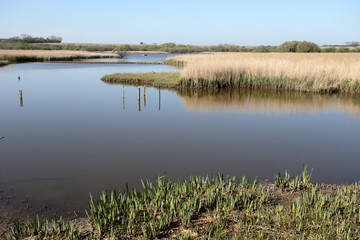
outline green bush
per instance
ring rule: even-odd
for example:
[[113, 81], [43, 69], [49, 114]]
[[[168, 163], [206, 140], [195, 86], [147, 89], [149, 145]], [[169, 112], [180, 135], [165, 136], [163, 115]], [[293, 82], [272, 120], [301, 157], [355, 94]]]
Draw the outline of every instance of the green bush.
[[312, 42], [302, 41], [303, 42], [295, 41], [289, 41], [280, 45], [277, 49], [280, 52], [320, 52], [320, 49], [317, 44], [316, 44]]
[[297, 46], [296, 47], [296, 52], [320, 52], [320, 48], [316, 44], [312, 42], [302, 41], [303, 42], [298, 42]]
[[277, 50], [280, 52], [296, 52], [296, 48], [298, 43], [297, 41], [289, 41], [287, 42], [286, 42], [280, 45]]
[[322, 49], [322, 52], [328, 53], [331, 52], [335, 52], [338, 50], [334, 47], [329, 47]]
[[350, 49], [345, 47], [339, 47], [337, 50], [337, 52], [341, 53], [350, 52]]
[[271, 51], [270, 46], [260, 46], [256, 47], [253, 51], [254, 52], [270, 52]]

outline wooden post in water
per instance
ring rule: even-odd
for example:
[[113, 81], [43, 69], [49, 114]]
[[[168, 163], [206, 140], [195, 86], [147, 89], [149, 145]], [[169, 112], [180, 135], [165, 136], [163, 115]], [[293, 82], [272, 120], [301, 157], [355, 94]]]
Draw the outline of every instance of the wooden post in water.
[[160, 112], [161, 100], [160, 88], [160, 86], [159, 89], [159, 110]]
[[19, 90], [20, 100], [20, 107], [23, 107], [23, 103], [22, 90]]
[[124, 111], [125, 110], [125, 106], [124, 93], [124, 86], [122, 86], [122, 93], [123, 107]]
[[140, 112], [141, 111], [140, 98], [140, 88], [138, 88], [138, 111]]
[[144, 97], [143, 95], [144, 99], [144, 107], [146, 107], [146, 87], [144, 87]]

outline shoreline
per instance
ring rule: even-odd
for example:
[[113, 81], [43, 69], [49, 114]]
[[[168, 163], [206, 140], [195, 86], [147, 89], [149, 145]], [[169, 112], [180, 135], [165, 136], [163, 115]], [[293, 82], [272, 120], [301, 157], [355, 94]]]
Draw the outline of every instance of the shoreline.
[[221, 80], [210, 80], [201, 78], [197, 79], [186, 79], [182, 78], [180, 73], [116, 73], [112, 74], [106, 74], [101, 79], [103, 82], [111, 84], [132, 84], [136, 86], [147, 86], [182, 89], [207, 89], [238, 88], [266, 90], [272, 90], [315, 93], [326, 94], [337, 94], [341, 93], [350, 94], [360, 94], [360, 89], [357, 83], [353, 88], [346, 80], [343, 84], [336, 87], [330, 86], [318, 87], [310, 86], [300, 87], [299, 82], [295, 79], [288, 78], [264, 77], [252, 77], [244, 76], [229, 82]]
[[[274, 177], [274, 182], [265, 181], [260, 183], [248, 180], [244, 177], [241, 179], [220, 175], [209, 177], [190, 177], [189, 181], [177, 182], [168, 180], [163, 176], [157, 178], [156, 182], [152, 183], [144, 181], [142, 190], [128, 189], [121, 191], [106, 191], [100, 197], [90, 198], [88, 217], [76, 216], [64, 219], [44, 217], [33, 218], [29, 220], [6, 217], [0, 215], [0, 238], [7, 237], [53, 237], [61, 239], [71, 236], [78, 238], [103, 239], [116, 237], [121, 239], [140, 238], [172, 239], [177, 238], [195, 239], [208, 237], [213, 238], [234, 238], [242, 236], [248, 239], [269, 237], [279, 239], [316, 237], [325, 238], [342, 238], [346, 237], [355, 238], [360, 237], [360, 230], [357, 226], [360, 222], [358, 218], [360, 203], [357, 199], [360, 194], [360, 186], [356, 184], [349, 185], [323, 184], [310, 183], [311, 175], [307, 171], [305, 166], [301, 174], [292, 178], [286, 170], [284, 174], [277, 173]], [[66, 230], [55, 232], [54, 228], [60, 224], [67, 226]], [[34, 230], [33, 223], [39, 224], [40, 230]], [[130, 213], [135, 210], [134, 219]], [[26, 223], [30, 226], [26, 233]], [[110, 226], [114, 226], [116, 230], [112, 231]]]

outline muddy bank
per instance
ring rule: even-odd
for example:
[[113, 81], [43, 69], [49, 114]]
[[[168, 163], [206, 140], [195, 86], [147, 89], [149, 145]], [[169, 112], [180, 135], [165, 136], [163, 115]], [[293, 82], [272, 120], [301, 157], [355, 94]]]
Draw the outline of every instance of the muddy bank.
[[[292, 211], [293, 203], [307, 200], [300, 200], [309, 194], [314, 191], [322, 196], [337, 196], [345, 194], [347, 191], [352, 196], [358, 195], [358, 186], [347, 186], [323, 184], [319, 185], [302, 185], [298, 188], [291, 182], [287, 186], [285, 182], [279, 183], [270, 183], [267, 181], [261, 183], [265, 187], [260, 192], [254, 187], [251, 184], [245, 188], [245, 192], [250, 191], [254, 196], [253, 202], [262, 194], [267, 194], [267, 198], [263, 202], [265, 210], [261, 212], [243, 209], [229, 211], [230, 215], [225, 212], [221, 212], [223, 220], [228, 222], [222, 230], [229, 236], [236, 236], [237, 232], [235, 223], [232, 215], [241, 214], [238, 216], [247, 215], [248, 221], [246, 224], [251, 225], [254, 229], [259, 227], [265, 230], [265, 236], [275, 236], [281, 239], [286, 239], [287, 234], [295, 230], [288, 226], [284, 229], [275, 225], [270, 229], [273, 224], [272, 221], [278, 221], [278, 218], [288, 218], [287, 211]], [[213, 214], [218, 210], [214, 209], [212, 214], [206, 211], [200, 211], [192, 217], [189, 223], [185, 226], [179, 219], [175, 218], [174, 223], [158, 232], [156, 239], [172, 239], [186, 236], [190, 234], [193, 238], [200, 238], [208, 235], [208, 229], [215, 220]], [[10, 228], [13, 226], [13, 221], [19, 220], [20, 224], [24, 225], [27, 217], [26, 212], [15, 207], [11, 192], [1, 191], [0, 215], [0, 239], [4, 239], [11, 234]], [[67, 222], [79, 229], [79, 239], [94, 238], [98, 238], [99, 234], [95, 226], [92, 225], [87, 217], [77, 216], [75, 214], [71, 216], [63, 217]], [[265, 229], [262, 222], [251, 222], [252, 218], [257, 216], [259, 213], [264, 217], [273, 219]], [[51, 212], [44, 209], [37, 213], [40, 219], [46, 219], [51, 223], [55, 217], [51, 217]], [[310, 229], [303, 229], [305, 235], [310, 234], [316, 234], [313, 236], [326, 236], [315, 228]], [[352, 228], [354, 223], [349, 220], [350, 228], [354, 237], [358, 236], [359, 232]], [[140, 232], [136, 232], [133, 237], [140, 239], [145, 239]], [[250, 232], [250, 236], [258, 236], [258, 231]], [[328, 204], [323, 205], [324, 211], [328, 210]], [[295, 223], [300, 219], [294, 218]], [[127, 239], [132, 237], [123, 235]], [[336, 237], [345, 237], [341, 234]], [[50, 227], [49, 234], [52, 236]], [[23, 202], [21, 205], [27, 206]], [[360, 204], [356, 201], [355, 205]], [[110, 234], [106, 231], [105, 235]], [[249, 215], [250, 212], [255, 215]], [[229, 194], [225, 192], [225, 195]], [[280, 184], [285, 183], [285, 185]]]

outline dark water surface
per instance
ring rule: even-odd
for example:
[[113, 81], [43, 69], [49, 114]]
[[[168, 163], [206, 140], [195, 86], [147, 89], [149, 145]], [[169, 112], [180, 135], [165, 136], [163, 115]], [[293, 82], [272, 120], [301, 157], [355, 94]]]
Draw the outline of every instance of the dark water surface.
[[[274, 173], [288, 169], [292, 175], [300, 173], [303, 164], [307, 164], [309, 169], [314, 169], [312, 180], [317, 182], [336, 183], [353, 183], [360, 180], [360, 149], [359, 145], [360, 127], [360, 100], [358, 96], [321, 95], [262, 91], [250, 91], [239, 89], [228, 91], [181, 91], [146, 88], [146, 100], [141, 86], [140, 108], [138, 98], [138, 87], [124, 86], [124, 99], [122, 93], [123, 86], [106, 84], [100, 80], [103, 75], [118, 72], [149, 72], [176, 71], [172, 67], [160, 65], [125, 65], [31, 63], [6, 66], [0, 69], [0, 136], [5, 136], [0, 141], [0, 191], [12, 196], [9, 205], [17, 201], [35, 211], [42, 207], [50, 207], [59, 213], [85, 208], [91, 191], [97, 197], [103, 189], [123, 189], [126, 182], [132, 187], [140, 187], [140, 179], [150, 179], [163, 174], [172, 179], [186, 179], [191, 175], [205, 175], [219, 172], [231, 176], [273, 180]], [[22, 89], [22, 100], [18, 91]]]

